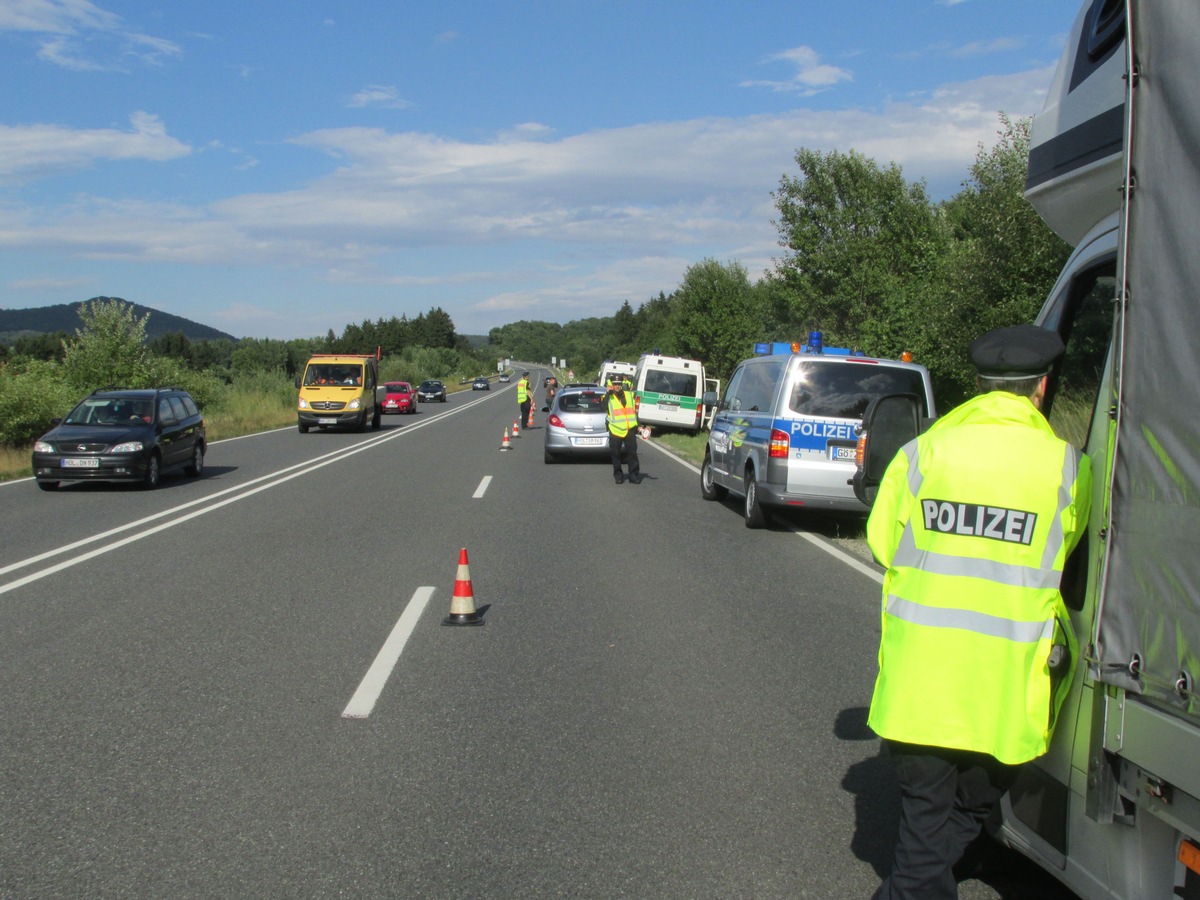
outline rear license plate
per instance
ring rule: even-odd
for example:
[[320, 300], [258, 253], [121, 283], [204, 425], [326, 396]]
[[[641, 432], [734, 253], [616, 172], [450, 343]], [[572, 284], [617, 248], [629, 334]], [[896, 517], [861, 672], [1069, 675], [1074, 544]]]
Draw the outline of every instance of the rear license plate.
[[856, 457], [856, 446], [829, 446], [828, 450], [830, 459], [836, 461], [854, 461]]
[[678, 409], [680, 405], [678, 402], [668, 401], [658, 401], [657, 406], [661, 409], [674, 410]]
[[60, 463], [62, 468], [99, 468], [99, 459], [95, 458], [63, 458]]
[[607, 442], [606, 438], [602, 437], [582, 437], [572, 439], [574, 446], [604, 446]]
[[334, 425], [338, 424], [338, 419], [332, 418], [323, 417], [317, 419], [317, 425]]

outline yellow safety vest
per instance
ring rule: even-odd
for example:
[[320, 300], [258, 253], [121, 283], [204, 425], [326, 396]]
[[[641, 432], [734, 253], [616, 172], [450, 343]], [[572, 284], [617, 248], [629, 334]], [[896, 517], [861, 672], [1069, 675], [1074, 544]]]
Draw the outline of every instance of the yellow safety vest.
[[636, 412], [632, 402], [632, 397], [627, 391], [614, 391], [609, 393], [607, 407], [607, 424], [609, 432], [618, 437], [624, 437], [637, 426]]
[[530, 384], [527, 379], [522, 378], [517, 385], [517, 398], [520, 403], [524, 403], [529, 397]]
[[1055, 436], [1048, 422], [1026, 397], [994, 391], [960, 405], [899, 451], [887, 469], [867, 525], [868, 542], [877, 559], [886, 567], [878, 674], [868, 721], [879, 736], [897, 741], [987, 753], [1008, 764], [1019, 764], [1046, 753], [1071, 670], [1053, 682], [1048, 664], [1053, 643], [1067, 646], [1072, 667], [1077, 653], [1060, 590], [1064, 562], [1083, 534], [1090, 506], [1091, 474], [1089, 458]]

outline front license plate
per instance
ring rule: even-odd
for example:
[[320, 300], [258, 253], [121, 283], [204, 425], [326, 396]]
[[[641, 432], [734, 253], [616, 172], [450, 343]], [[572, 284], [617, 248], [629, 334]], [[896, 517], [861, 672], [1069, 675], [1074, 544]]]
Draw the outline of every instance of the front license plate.
[[573, 438], [573, 446], [604, 446], [607, 442], [605, 437], [583, 437], [581, 438]]
[[829, 451], [830, 459], [836, 461], [854, 461], [856, 457], [856, 447], [838, 446], [830, 446]]
[[339, 419], [333, 418], [327, 418], [323, 417], [317, 419], [317, 425], [334, 425], [338, 424]]
[[62, 458], [60, 464], [62, 468], [99, 468], [99, 459], [95, 458]]

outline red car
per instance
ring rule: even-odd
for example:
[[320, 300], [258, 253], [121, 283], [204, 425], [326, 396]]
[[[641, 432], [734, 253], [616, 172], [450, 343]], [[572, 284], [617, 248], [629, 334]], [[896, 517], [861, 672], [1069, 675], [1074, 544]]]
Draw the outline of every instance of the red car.
[[398, 413], [415, 414], [417, 410], [417, 401], [416, 394], [411, 384], [404, 382], [390, 382], [382, 385], [385, 393], [381, 408], [383, 413]]

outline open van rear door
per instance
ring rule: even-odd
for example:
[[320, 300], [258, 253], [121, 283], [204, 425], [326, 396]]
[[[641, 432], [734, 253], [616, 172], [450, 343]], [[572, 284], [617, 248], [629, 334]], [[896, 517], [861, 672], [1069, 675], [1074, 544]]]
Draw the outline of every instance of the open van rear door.
[[923, 400], [913, 394], [892, 394], [873, 399], [865, 410], [859, 432], [856, 456], [856, 471], [851, 483], [857, 498], [868, 507], [872, 506], [879, 486], [887, 467], [899, 449], [925, 431], [934, 420], [922, 416]]

